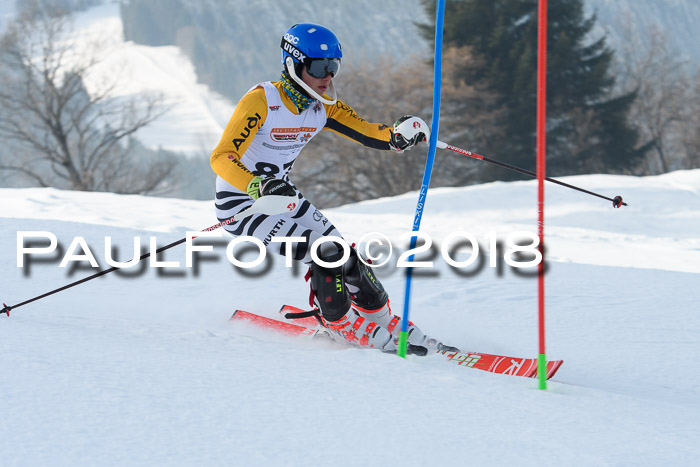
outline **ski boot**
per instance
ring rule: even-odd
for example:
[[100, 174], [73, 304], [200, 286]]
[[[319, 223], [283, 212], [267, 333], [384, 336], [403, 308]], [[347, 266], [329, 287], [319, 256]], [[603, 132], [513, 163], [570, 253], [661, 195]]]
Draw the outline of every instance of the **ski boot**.
[[[322, 317], [323, 323], [332, 335], [338, 336], [338, 340], [346, 342], [354, 346], [361, 347], [377, 348], [385, 352], [392, 353], [396, 353], [398, 346], [398, 340], [392, 334], [375, 322], [360, 316], [359, 317], [351, 307], [347, 312], [340, 320], [334, 321], [327, 321]], [[415, 345], [409, 343], [407, 347], [407, 354], [413, 354], [423, 356], [427, 355], [428, 351], [426, 347]]]
[[[347, 264], [332, 268], [325, 268], [312, 262], [310, 280], [314, 305], [320, 310], [322, 323], [332, 336], [336, 339], [358, 347], [376, 348], [386, 352], [396, 352], [398, 339], [392, 333], [373, 320], [360, 316], [352, 309], [350, 296], [345, 278], [345, 269]], [[318, 256], [325, 262], [334, 262], [342, 258], [342, 251], [339, 246], [332, 247], [333, 243], [325, 243]], [[410, 347], [407, 353], [419, 355], [427, 355], [427, 348], [409, 343]]]
[[[392, 314], [388, 296], [382, 285], [373, 272], [359, 257], [357, 252], [353, 249], [347, 264], [345, 279], [347, 288], [350, 293], [351, 305], [358, 315], [379, 324], [395, 337], [399, 336], [401, 328], [400, 324], [401, 318]], [[408, 330], [408, 344], [415, 345], [438, 351], [460, 351], [456, 347], [448, 346], [443, 344], [435, 338], [428, 337], [424, 332], [413, 323], [409, 321]]]

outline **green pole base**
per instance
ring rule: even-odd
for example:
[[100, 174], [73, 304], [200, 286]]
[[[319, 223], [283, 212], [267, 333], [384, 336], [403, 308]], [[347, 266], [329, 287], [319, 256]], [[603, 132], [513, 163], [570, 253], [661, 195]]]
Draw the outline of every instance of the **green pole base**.
[[409, 332], [405, 332], [401, 331], [399, 337], [399, 341], [397, 351], [397, 355], [402, 358], [406, 358], [407, 353], [408, 333]]
[[547, 363], [545, 354], [538, 354], [538, 371], [539, 389], [543, 390], [547, 390]]

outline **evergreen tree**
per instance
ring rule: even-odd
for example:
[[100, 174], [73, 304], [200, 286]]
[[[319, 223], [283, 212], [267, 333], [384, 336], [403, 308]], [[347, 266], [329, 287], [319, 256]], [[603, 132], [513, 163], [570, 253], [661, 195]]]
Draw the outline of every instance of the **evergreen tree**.
[[[604, 37], [593, 41], [589, 34], [595, 23], [595, 16], [585, 18], [582, 0], [548, 0], [548, 52], [547, 83], [548, 173], [553, 175], [597, 171], [623, 171], [642, 157], [649, 146], [636, 147], [638, 134], [627, 122], [627, 114], [636, 96], [635, 92], [613, 98], [611, 94], [615, 81], [609, 70], [614, 53], [608, 48]], [[499, 134], [489, 142], [488, 152], [501, 159], [534, 171], [536, 144], [537, 23], [538, 0], [447, 0], [444, 33], [444, 47], [467, 47], [475, 59], [460, 70], [458, 78], [470, 85], [481, 85], [499, 97], [491, 104], [501, 110], [498, 119]], [[428, 11], [434, 16], [435, 0], [424, 1]], [[425, 37], [432, 37], [434, 27], [424, 26]], [[499, 172], [498, 178], [518, 177]]]

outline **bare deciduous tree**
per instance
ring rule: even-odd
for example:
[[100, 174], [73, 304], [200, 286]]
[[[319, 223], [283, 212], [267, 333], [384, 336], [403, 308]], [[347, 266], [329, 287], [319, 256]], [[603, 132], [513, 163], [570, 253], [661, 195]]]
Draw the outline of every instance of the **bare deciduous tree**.
[[636, 89], [638, 93], [630, 113], [630, 119], [640, 132], [643, 140], [652, 141], [652, 156], [646, 167], [640, 167], [636, 172], [640, 174], [660, 173], [687, 167], [686, 155], [682, 145], [680, 130], [687, 116], [687, 107], [691, 101], [692, 88], [688, 73], [687, 64], [675, 51], [670, 49], [668, 43], [662, 30], [655, 26], [644, 30], [643, 37], [634, 33], [630, 17], [623, 20], [622, 34], [624, 39], [618, 53], [619, 83], [625, 90]]
[[700, 72], [698, 72], [693, 80], [694, 84], [691, 88], [691, 92], [685, 107], [685, 113], [681, 123], [682, 142], [687, 160], [687, 168], [700, 168]]
[[143, 94], [128, 97], [116, 96], [113, 91], [119, 82], [119, 76], [92, 85], [88, 91], [85, 83], [99, 62], [104, 49], [99, 38], [75, 35], [71, 16], [38, 1], [34, 8], [28, 9], [11, 25], [0, 41], [0, 134], [14, 149], [0, 161], [0, 169], [24, 175], [38, 185], [93, 191], [112, 191], [120, 193], [155, 193], [162, 188], [173, 171], [173, 166], [165, 161], [155, 161], [151, 164], [136, 160], [129, 152], [129, 141], [136, 132], [160, 116], [165, 110], [162, 96]]

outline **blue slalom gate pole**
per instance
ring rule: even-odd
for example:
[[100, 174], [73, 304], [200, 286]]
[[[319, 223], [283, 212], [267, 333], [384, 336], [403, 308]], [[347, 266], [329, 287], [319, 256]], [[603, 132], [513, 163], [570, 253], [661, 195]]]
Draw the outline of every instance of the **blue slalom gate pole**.
[[[441, 95], [441, 71], [442, 53], [443, 21], [445, 5], [445, 0], [437, 0], [437, 6], [435, 36], [433, 111], [429, 144], [429, 150], [418, 200], [412, 229], [413, 233], [419, 231], [422, 216], [431, 177], [438, 138], [440, 101]], [[405, 358], [407, 349], [408, 337], [408, 328], [410, 309], [410, 296], [413, 267], [408, 267], [406, 273], [406, 283], [404, 301], [404, 308], [397, 352], [398, 356]], [[411, 251], [416, 245], [416, 235], [411, 237], [410, 246]], [[409, 255], [408, 261], [413, 262], [413, 255]]]

